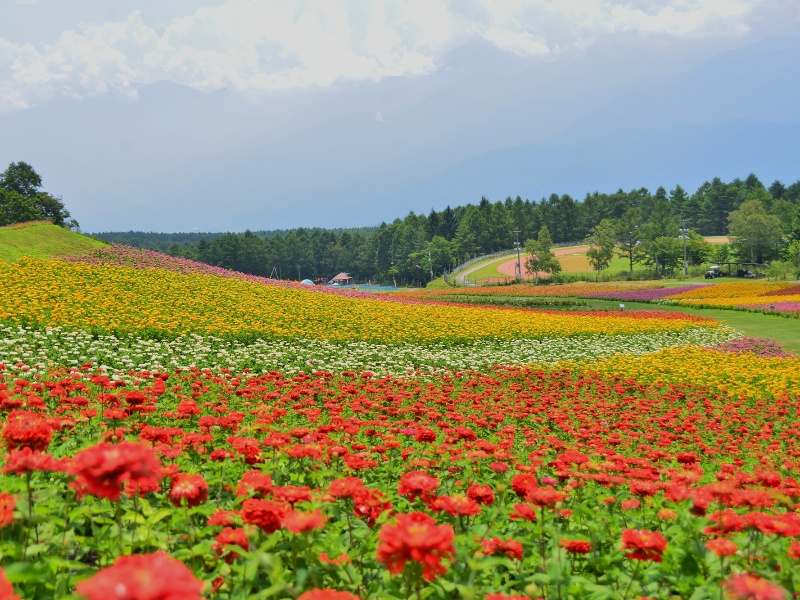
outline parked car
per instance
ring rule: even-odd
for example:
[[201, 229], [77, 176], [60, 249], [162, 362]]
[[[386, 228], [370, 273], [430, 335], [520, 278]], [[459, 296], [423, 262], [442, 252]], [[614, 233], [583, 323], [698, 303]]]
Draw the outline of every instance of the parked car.
[[715, 265], [711, 265], [705, 275], [705, 279], [712, 279], [717, 278], [723, 276], [719, 266]]

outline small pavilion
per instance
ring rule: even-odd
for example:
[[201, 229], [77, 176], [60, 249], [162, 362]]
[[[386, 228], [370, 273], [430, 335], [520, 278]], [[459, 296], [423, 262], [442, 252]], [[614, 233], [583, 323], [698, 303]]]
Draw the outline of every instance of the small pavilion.
[[329, 284], [348, 285], [353, 284], [353, 278], [348, 274], [343, 271], [330, 280]]

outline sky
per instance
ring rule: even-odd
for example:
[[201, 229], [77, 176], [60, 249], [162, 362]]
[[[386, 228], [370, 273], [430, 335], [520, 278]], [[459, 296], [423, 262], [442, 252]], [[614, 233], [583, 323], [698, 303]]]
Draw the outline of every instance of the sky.
[[[574, 194], [648, 185], [698, 184], [704, 178], [726, 175], [745, 177], [763, 161], [763, 178], [799, 179], [789, 164], [746, 151], [748, 146], [791, 152], [795, 147], [780, 135], [800, 123], [795, 103], [772, 96], [795, 92], [797, 43], [800, 32], [800, 3], [795, 0], [339, 0], [115, 0], [0, 0], [0, 163], [23, 160], [35, 166], [49, 192], [59, 194], [85, 230], [206, 231], [372, 225], [416, 211], [518, 195], [535, 199], [553, 192]], [[660, 169], [641, 164], [641, 149], [657, 143], [687, 157], [685, 162], [652, 154]], [[697, 138], [726, 140], [723, 152], [708, 145], [706, 155], [725, 155], [698, 166]], [[709, 85], [714, 73], [742, 76], [736, 89], [726, 80]], [[691, 146], [682, 150], [674, 132], [681, 132]]]

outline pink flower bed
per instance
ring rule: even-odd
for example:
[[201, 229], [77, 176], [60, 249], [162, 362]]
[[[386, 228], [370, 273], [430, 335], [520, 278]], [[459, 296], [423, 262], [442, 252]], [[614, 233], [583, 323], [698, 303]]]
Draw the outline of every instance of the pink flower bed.
[[793, 355], [785, 353], [781, 347], [775, 341], [761, 338], [743, 337], [712, 347], [714, 349], [738, 354], [747, 353], [751, 353], [762, 358], [787, 357]]
[[663, 287], [647, 289], [623, 290], [616, 292], [601, 292], [583, 295], [583, 297], [628, 301], [651, 301], [660, 299], [675, 295], [688, 291], [696, 290], [701, 287], [708, 287], [704, 284], [675, 287]]
[[746, 305], [742, 305], [741, 308], [757, 309], [785, 313], [800, 313], [800, 302], [790, 302], [781, 302], [763, 303]]

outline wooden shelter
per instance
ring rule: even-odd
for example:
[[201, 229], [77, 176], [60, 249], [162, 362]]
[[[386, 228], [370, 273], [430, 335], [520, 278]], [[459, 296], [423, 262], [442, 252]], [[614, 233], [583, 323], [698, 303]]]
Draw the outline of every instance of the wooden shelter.
[[353, 283], [353, 278], [348, 274], [344, 272], [341, 272], [329, 281], [329, 284], [337, 285], [349, 285]]

